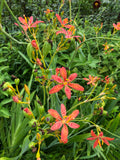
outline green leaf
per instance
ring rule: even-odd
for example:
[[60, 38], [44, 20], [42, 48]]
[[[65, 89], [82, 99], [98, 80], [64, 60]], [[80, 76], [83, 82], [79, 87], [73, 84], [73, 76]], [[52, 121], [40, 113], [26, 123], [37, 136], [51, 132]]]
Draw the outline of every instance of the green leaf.
[[85, 159], [90, 159], [97, 156], [96, 152], [95, 154], [88, 156], [84, 156], [79, 158], [83, 160], [83, 159], [87, 160]]
[[32, 57], [32, 53], [34, 49], [33, 48], [31, 44], [32, 43], [28, 43], [27, 48], [27, 54], [31, 61]]
[[107, 129], [108, 127], [110, 131], [114, 133], [119, 125], [120, 121], [120, 113], [119, 113], [116, 118], [111, 120], [107, 126], [108, 126]]
[[66, 159], [64, 154], [60, 160], [66, 160]]
[[26, 152], [29, 148], [29, 146], [28, 146], [30, 142], [29, 138], [30, 136], [31, 135], [27, 135], [24, 139], [22, 146], [22, 149], [18, 157], [19, 157]]
[[10, 117], [10, 113], [9, 113], [8, 109], [4, 108], [1, 108], [0, 111], [0, 117], [10, 118], [8, 117]]
[[0, 72], [1, 71], [9, 68], [9, 66], [1, 66], [0, 68]]
[[0, 160], [17, 160], [17, 157], [14, 158], [13, 156], [13, 158], [1, 157]]
[[0, 63], [3, 62], [7, 61], [8, 60], [2, 57], [0, 57]]
[[81, 142], [89, 137], [90, 137], [90, 133], [86, 133], [86, 134], [77, 135], [77, 136], [70, 138], [68, 143], [71, 142], [69, 143], [74, 142]]
[[18, 51], [18, 52], [21, 56], [21, 58], [22, 56], [24, 60], [28, 63], [31, 68], [33, 68], [33, 66], [31, 62], [29, 60], [22, 52]]
[[46, 40], [43, 46], [43, 54], [45, 58], [50, 51], [51, 53], [51, 47], [50, 42], [49, 44]]
[[88, 65], [93, 68], [96, 68], [97, 63], [101, 62], [100, 61], [96, 59], [95, 59], [90, 55], [92, 54], [88, 54]]
[[2, 106], [9, 103], [13, 101], [12, 99], [8, 98], [9, 99], [4, 99], [0, 104]]

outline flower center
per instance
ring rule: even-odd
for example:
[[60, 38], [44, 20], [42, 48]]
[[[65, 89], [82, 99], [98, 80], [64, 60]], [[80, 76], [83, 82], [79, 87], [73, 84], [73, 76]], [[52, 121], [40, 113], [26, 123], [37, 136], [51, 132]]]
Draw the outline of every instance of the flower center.
[[97, 1], [95, 4], [96, 7], [99, 5]]
[[65, 85], [67, 85], [68, 82], [66, 81], [62, 83]]

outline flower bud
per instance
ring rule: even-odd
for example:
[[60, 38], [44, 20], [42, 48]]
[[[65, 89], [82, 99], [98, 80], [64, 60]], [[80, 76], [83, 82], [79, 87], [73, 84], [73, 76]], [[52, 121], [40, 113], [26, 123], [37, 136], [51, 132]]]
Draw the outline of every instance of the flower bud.
[[53, 121], [53, 117], [49, 114], [46, 114], [45, 116], [45, 120], [48, 124], [49, 123]]
[[3, 86], [3, 90], [6, 90], [8, 94], [13, 95], [15, 90], [11, 84], [12, 83], [6, 82], [5, 82]]
[[30, 91], [27, 85], [25, 84], [24, 83], [24, 88], [27, 94], [30, 95]]
[[30, 150], [31, 149], [35, 147], [36, 143], [34, 142], [30, 142], [29, 145]]
[[14, 80], [16, 85], [19, 85], [20, 79], [18, 78]]
[[104, 116], [108, 115], [108, 112], [105, 110], [103, 110], [103, 114]]
[[33, 119], [29, 121], [29, 126], [32, 127], [36, 127], [37, 123], [37, 120], [35, 119]]
[[14, 96], [12, 97], [14, 102], [18, 103], [19, 101], [19, 100], [18, 96]]
[[24, 114], [26, 118], [30, 118], [30, 120], [33, 116], [33, 115], [32, 111], [28, 108], [24, 108], [23, 111]]
[[37, 51], [39, 49], [38, 44], [37, 46], [36, 40], [32, 40], [31, 43], [32, 47], [36, 49]]
[[41, 107], [39, 104], [38, 109], [39, 114], [41, 114], [42, 115], [45, 111], [43, 104]]

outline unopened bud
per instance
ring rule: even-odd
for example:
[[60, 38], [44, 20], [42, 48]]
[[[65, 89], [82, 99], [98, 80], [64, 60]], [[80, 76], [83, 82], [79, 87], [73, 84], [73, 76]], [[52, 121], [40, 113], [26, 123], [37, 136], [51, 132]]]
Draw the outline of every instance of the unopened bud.
[[18, 78], [14, 80], [16, 85], [19, 85], [20, 79]]
[[29, 126], [32, 127], [36, 127], [37, 121], [38, 120], [33, 119], [29, 122]]
[[46, 114], [45, 119], [46, 122], [49, 123], [53, 121], [53, 118], [50, 114]]
[[32, 119], [33, 115], [32, 111], [28, 108], [24, 108], [23, 111], [24, 114], [26, 118]]
[[7, 93], [11, 95], [13, 95], [15, 90], [12, 85], [8, 82], [5, 82], [3, 86], [3, 89], [4, 91], [7, 90]]
[[31, 149], [35, 147], [36, 143], [34, 142], [30, 142], [29, 145], [30, 150]]
[[12, 97], [14, 102], [18, 103], [19, 101], [19, 100], [18, 96], [14, 96]]
[[24, 83], [24, 87], [27, 94], [30, 95], [30, 91], [27, 85], [25, 84]]

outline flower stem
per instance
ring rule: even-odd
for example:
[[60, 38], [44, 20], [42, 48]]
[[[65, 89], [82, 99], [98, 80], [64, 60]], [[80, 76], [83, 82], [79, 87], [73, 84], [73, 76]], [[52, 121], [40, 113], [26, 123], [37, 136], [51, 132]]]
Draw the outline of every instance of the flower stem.
[[1, 0], [0, 7], [0, 24], [2, 20], [2, 13], [4, 1], [5, 0]]
[[29, 44], [25, 42], [20, 42], [14, 38], [9, 34], [5, 31], [3, 30], [1, 24], [0, 25], [0, 31], [3, 33], [9, 38], [15, 42], [19, 44]]

